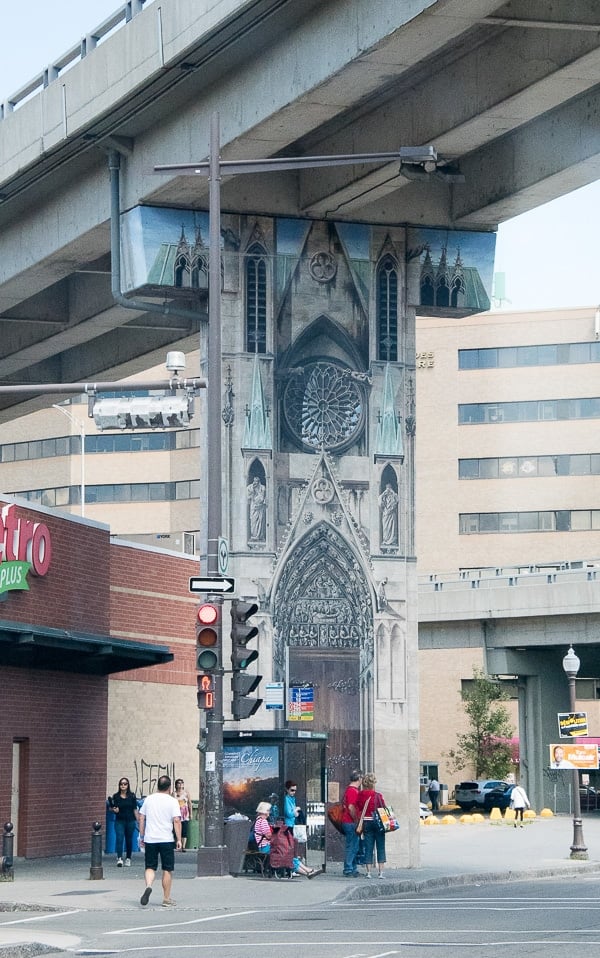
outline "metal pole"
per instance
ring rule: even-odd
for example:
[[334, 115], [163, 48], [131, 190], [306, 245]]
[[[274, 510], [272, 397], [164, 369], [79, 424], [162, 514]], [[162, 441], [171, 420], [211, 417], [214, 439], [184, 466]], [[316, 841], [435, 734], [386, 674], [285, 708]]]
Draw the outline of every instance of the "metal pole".
[[[573, 768], [573, 807], [574, 811], [573, 824], [573, 842], [571, 846], [571, 851], [570, 858], [580, 860], [588, 860], [589, 857], [583, 834], [581, 812], [579, 769]], [[576, 710], [576, 675], [570, 672], [568, 675], [570, 698], [570, 709], [573, 714]]]
[[[221, 534], [222, 511], [221, 438], [221, 265], [220, 242], [220, 130], [218, 112], [211, 115], [209, 166], [209, 319], [208, 342], [207, 433], [207, 495], [208, 505], [207, 528], [207, 574], [218, 574], [218, 541]], [[222, 786], [223, 778], [223, 674], [222, 649], [218, 648], [219, 662], [215, 673], [214, 710], [207, 712], [204, 787], [205, 824], [204, 845], [198, 851], [198, 875], [223, 875], [228, 873], [225, 862]], [[221, 623], [223, 619], [222, 597], [213, 597], [210, 601], [219, 604]]]
[[85, 427], [83, 423], [68, 410], [59, 404], [53, 404], [53, 408], [60, 412], [74, 425], [79, 428], [81, 446], [80, 451], [80, 508], [81, 516], [85, 517]]

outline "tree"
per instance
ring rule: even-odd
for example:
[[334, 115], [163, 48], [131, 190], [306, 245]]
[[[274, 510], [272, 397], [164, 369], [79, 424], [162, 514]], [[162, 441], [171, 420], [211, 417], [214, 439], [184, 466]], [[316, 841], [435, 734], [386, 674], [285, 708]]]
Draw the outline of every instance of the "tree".
[[474, 668], [472, 684], [462, 692], [464, 707], [470, 726], [468, 731], [457, 736], [457, 748], [448, 752], [449, 766], [455, 771], [471, 765], [475, 770], [475, 779], [485, 777], [502, 779], [512, 770], [513, 764], [512, 750], [509, 740], [514, 734], [509, 713], [505, 706], [497, 704], [509, 700], [508, 693], [497, 680], [493, 679], [480, 670]]

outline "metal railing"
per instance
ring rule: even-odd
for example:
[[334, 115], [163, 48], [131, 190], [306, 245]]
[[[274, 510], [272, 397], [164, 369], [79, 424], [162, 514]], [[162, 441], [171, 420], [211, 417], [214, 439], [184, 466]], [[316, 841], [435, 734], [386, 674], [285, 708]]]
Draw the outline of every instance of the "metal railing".
[[153, 0], [126, 0], [116, 11], [60, 56], [52, 60], [50, 64], [0, 104], [0, 120], [4, 119], [36, 94], [41, 92], [73, 65], [79, 62], [102, 41], [115, 30], [127, 23], [143, 10], [145, 4], [151, 3]]
[[454, 572], [422, 574], [418, 577], [419, 590], [423, 592], [505, 587], [510, 586], [552, 584], [570, 581], [600, 581], [600, 559], [590, 559], [565, 562], [463, 569]]

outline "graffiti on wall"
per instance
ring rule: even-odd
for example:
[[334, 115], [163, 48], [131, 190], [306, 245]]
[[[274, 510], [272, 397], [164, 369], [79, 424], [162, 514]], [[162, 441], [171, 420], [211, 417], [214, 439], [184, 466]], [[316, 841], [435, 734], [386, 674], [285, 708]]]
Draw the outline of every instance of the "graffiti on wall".
[[135, 778], [135, 784], [131, 783], [134, 791], [137, 796], [146, 796], [156, 791], [158, 778], [163, 775], [168, 775], [174, 783], [176, 777], [175, 768], [175, 763], [170, 763], [164, 764], [147, 762], [144, 758], [138, 760], [134, 760]]

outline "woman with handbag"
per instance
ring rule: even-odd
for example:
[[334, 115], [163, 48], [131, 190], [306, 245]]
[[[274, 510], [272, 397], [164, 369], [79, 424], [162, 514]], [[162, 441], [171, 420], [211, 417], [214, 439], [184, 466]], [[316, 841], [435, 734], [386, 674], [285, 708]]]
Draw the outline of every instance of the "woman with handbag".
[[362, 781], [362, 789], [359, 796], [362, 819], [362, 833], [364, 840], [364, 849], [366, 873], [366, 878], [371, 879], [371, 868], [373, 864], [374, 849], [376, 852], [379, 878], [383, 879], [383, 867], [386, 861], [385, 844], [385, 831], [381, 830], [376, 812], [376, 808], [385, 806], [384, 800], [380, 793], [375, 791], [376, 778], [373, 773], [366, 773]]

